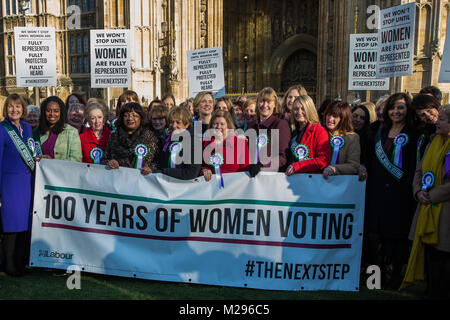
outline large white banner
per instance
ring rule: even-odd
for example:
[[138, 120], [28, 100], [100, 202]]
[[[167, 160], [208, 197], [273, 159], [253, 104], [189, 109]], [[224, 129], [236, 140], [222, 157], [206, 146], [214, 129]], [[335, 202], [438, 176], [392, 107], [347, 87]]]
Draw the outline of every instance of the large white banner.
[[91, 74], [91, 88], [126, 88], [131, 87], [131, 30], [116, 29], [112, 30], [90, 30]]
[[58, 268], [63, 269], [76, 265], [81, 270], [88, 272], [146, 279], [215, 285], [278, 290], [335, 290], [358, 291], [363, 225], [365, 183], [357, 181], [357, 176], [334, 176], [325, 181], [321, 175], [300, 174], [288, 177], [281, 173], [261, 173], [254, 178], [245, 173], [224, 174], [224, 188], [219, 190], [214, 176], [210, 183], [201, 178], [190, 181], [180, 181], [161, 174], [142, 176], [138, 170], [126, 168], [108, 170], [103, 166], [44, 159], [37, 165], [30, 263], [34, 267]]
[[189, 86], [189, 97], [195, 97], [199, 92], [208, 91], [212, 92], [216, 98], [226, 95], [225, 87], [222, 47], [213, 47], [215, 48], [210, 48], [187, 51], [188, 76]]
[[350, 34], [349, 59], [349, 75], [348, 90], [389, 90], [389, 78], [377, 79], [376, 72], [376, 65], [378, 58], [378, 54], [377, 50], [378, 46], [378, 33], [373, 33], [371, 34]]
[[416, 2], [412, 2], [406, 4], [385, 9], [380, 11], [380, 22], [378, 50], [377, 73], [378, 78], [392, 77], [412, 75], [413, 71], [414, 46], [415, 24], [415, 18]]
[[56, 49], [55, 28], [51, 27], [14, 27], [14, 34], [16, 65], [16, 77], [17, 87], [42, 87], [57, 86]]

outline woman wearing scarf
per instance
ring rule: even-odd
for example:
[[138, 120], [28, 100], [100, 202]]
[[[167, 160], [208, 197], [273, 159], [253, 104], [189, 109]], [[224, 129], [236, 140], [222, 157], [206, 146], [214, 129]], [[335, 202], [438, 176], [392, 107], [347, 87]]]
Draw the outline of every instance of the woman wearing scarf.
[[41, 103], [41, 109], [39, 125], [33, 132], [34, 137], [42, 144], [42, 158], [49, 159], [65, 160], [70, 161], [81, 162], [82, 158], [81, 144], [78, 131], [73, 127], [67, 123], [67, 110], [63, 101], [59, 98], [55, 96], [50, 96]]
[[[365, 233], [368, 243], [368, 263], [380, 266], [382, 273], [382, 286], [393, 289], [398, 289], [401, 283], [403, 266], [407, 263], [409, 246], [408, 235], [411, 225], [412, 218], [416, 205], [413, 195], [412, 184], [416, 166], [416, 155], [417, 137], [415, 112], [411, 107], [411, 98], [405, 93], [398, 93], [390, 96], [387, 101], [383, 113], [383, 125], [378, 128], [375, 137], [374, 151], [370, 166], [369, 178], [367, 184], [367, 210], [365, 214]], [[388, 267], [391, 271], [387, 273]]]
[[107, 108], [105, 103], [101, 100], [93, 98], [89, 100], [85, 111], [87, 123], [90, 125], [80, 136], [83, 157], [82, 160], [85, 163], [91, 163], [100, 164], [100, 162], [103, 157], [106, 150], [106, 146], [111, 134], [111, 132], [105, 124], [107, 116]]
[[7, 97], [3, 109], [3, 115], [5, 119], [0, 126], [0, 202], [1, 208], [0, 223], [3, 235], [3, 248], [5, 259], [5, 270], [7, 274], [14, 276], [22, 275], [27, 261], [27, 256], [32, 217], [32, 202], [34, 186], [33, 177], [35, 162], [33, 151], [35, 143], [32, 139], [32, 130], [30, 125], [23, 120], [26, 115], [25, 103], [19, 95], [13, 94]]
[[427, 297], [431, 299], [450, 299], [450, 293], [450, 105], [446, 105], [440, 108], [438, 119], [436, 123], [436, 134], [425, 152], [423, 159], [417, 167], [413, 184], [414, 194], [419, 203], [413, 221], [409, 238], [414, 241], [412, 248], [405, 277], [403, 281], [402, 288], [424, 279], [426, 273], [427, 285]]
[[[163, 174], [182, 180], [188, 180], [193, 179], [199, 176], [201, 167], [201, 160], [195, 165], [195, 156], [194, 152], [196, 143], [192, 122], [192, 116], [188, 108], [182, 107], [173, 107], [170, 111], [168, 118], [169, 118], [170, 133], [166, 138], [163, 144], [160, 162], [160, 167]], [[199, 138], [197, 145], [201, 147], [201, 139]]]
[[146, 115], [140, 104], [133, 102], [123, 104], [120, 109], [119, 117], [117, 121], [117, 130], [112, 133], [108, 142], [104, 159], [101, 162], [112, 169], [118, 169], [121, 167], [135, 168], [141, 171], [142, 175], [147, 175], [153, 172], [156, 168], [159, 151], [158, 139], [155, 134], [146, 127]]
[[323, 176], [326, 180], [329, 176], [338, 175], [347, 175], [358, 174], [360, 162], [360, 145], [359, 136], [353, 131], [352, 116], [351, 110], [348, 103], [340, 101], [334, 101], [328, 105], [324, 113], [324, 118], [325, 126], [329, 136], [329, 142], [331, 149], [331, 158], [330, 163], [323, 171]]
[[289, 165], [285, 173], [288, 176], [298, 173], [320, 173], [329, 163], [331, 155], [331, 149], [329, 143], [328, 133], [319, 122], [319, 118], [313, 101], [308, 95], [301, 95], [295, 99], [291, 111], [290, 118], [292, 133], [293, 137], [290, 142]]

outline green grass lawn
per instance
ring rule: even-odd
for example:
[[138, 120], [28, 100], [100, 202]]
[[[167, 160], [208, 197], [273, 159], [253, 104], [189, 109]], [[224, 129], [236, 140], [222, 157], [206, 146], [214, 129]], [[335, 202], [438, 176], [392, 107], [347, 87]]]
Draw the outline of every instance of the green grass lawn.
[[369, 290], [365, 287], [365, 283], [361, 283], [361, 292], [311, 291], [294, 292], [290, 291], [275, 291], [189, 284], [144, 280], [83, 273], [81, 275], [81, 290], [69, 290], [66, 285], [68, 276], [54, 276], [52, 271], [41, 269], [30, 269], [25, 276], [19, 278], [11, 277], [0, 271], [0, 299], [51, 300], [113, 300], [117, 299], [124, 300], [219, 300], [223, 299], [230, 300], [413, 300], [422, 299], [424, 288], [424, 282], [401, 291]]

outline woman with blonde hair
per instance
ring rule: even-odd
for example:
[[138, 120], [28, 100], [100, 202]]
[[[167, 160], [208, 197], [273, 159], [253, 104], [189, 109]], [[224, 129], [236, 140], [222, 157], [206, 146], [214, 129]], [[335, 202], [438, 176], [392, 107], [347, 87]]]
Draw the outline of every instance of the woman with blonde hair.
[[307, 95], [301, 95], [296, 98], [293, 104], [290, 118], [290, 122], [292, 133], [292, 138], [290, 141], [289, 165], [285, 173], [289, 176], [296, 173], [319, 173], [329, 164], [331, 153], [331, 149], [329, 143], [328, 135], [326, 131], [320, 123], [316, 108], [312, 99]]
[[197, 121], [201, 123], [202, 127], [203, 134], [208, 128], [214, 108], [215, 100], [213, 93], [205, 91], [206, 92], [199, 92], [194, 99], [193, 103], [194, 109], [199, 115], [193, 119], [194, 125]]
[[165, 141], [169, 134], [169, 111], [165, 105], [161, 103], [153, 103], [152, 107], [148, 112], [148, 119], [150, 127], [154, 132], [158, 138], [161, 145], [163, 145]]
[[290, 117], [290, 115], [294, 101], [298, 96], [303, 95], [308, 95], [307, 91], [306, 90], [303, 85], [299, 84], [293, 86], [291, 86], [286, 92], [284, 96], [281, 101], [281, 117], [286, 120], [289, 121]]
[[[287, 166], [289, 150], [289, 143], [291, 139], [291, 134], [288, 122], [278, 116], [280, 107], [278, 101], [278, 97], [274, 89], [270, 87], [266, 87], [259, 92], [256, 103], [256, 110], [257, 116], [256, 121], [248, 123], [248, 130], [252, 129], [255, 130], [257, 137], [256, 145], [257, 149], [256, 163], [260, 169], [263, 167], [269, 167], [273, 170], [284, 172]], [[271, 138], [277, 135], [272, 135], [272, 129], [278, 132], [279, 140], [274, 142], [278, 144], [276, 154], [272, 154], [272, 146], [273, 142]], [[267, 151], [266, 153], [269, 160], [263, 164], [258, 157], [261, 152]], [[257, 166], [254, 166], [250, 171], [252, 177], [258, 173]]]

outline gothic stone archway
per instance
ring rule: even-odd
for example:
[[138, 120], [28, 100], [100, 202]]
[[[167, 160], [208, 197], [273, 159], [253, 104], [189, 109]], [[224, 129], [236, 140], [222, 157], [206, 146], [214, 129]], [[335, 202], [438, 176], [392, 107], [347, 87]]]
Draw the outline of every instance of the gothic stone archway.
[[304, 34], [297, 34], [284, 41], [274, 52], [270, 60], [268, 73], [268, 83], [279, 92], [283, 92], [291, 85], [299, 83], [303, 84], [311, 95], [315, 95], [316, 82], [317, 76], [317, 38]]

